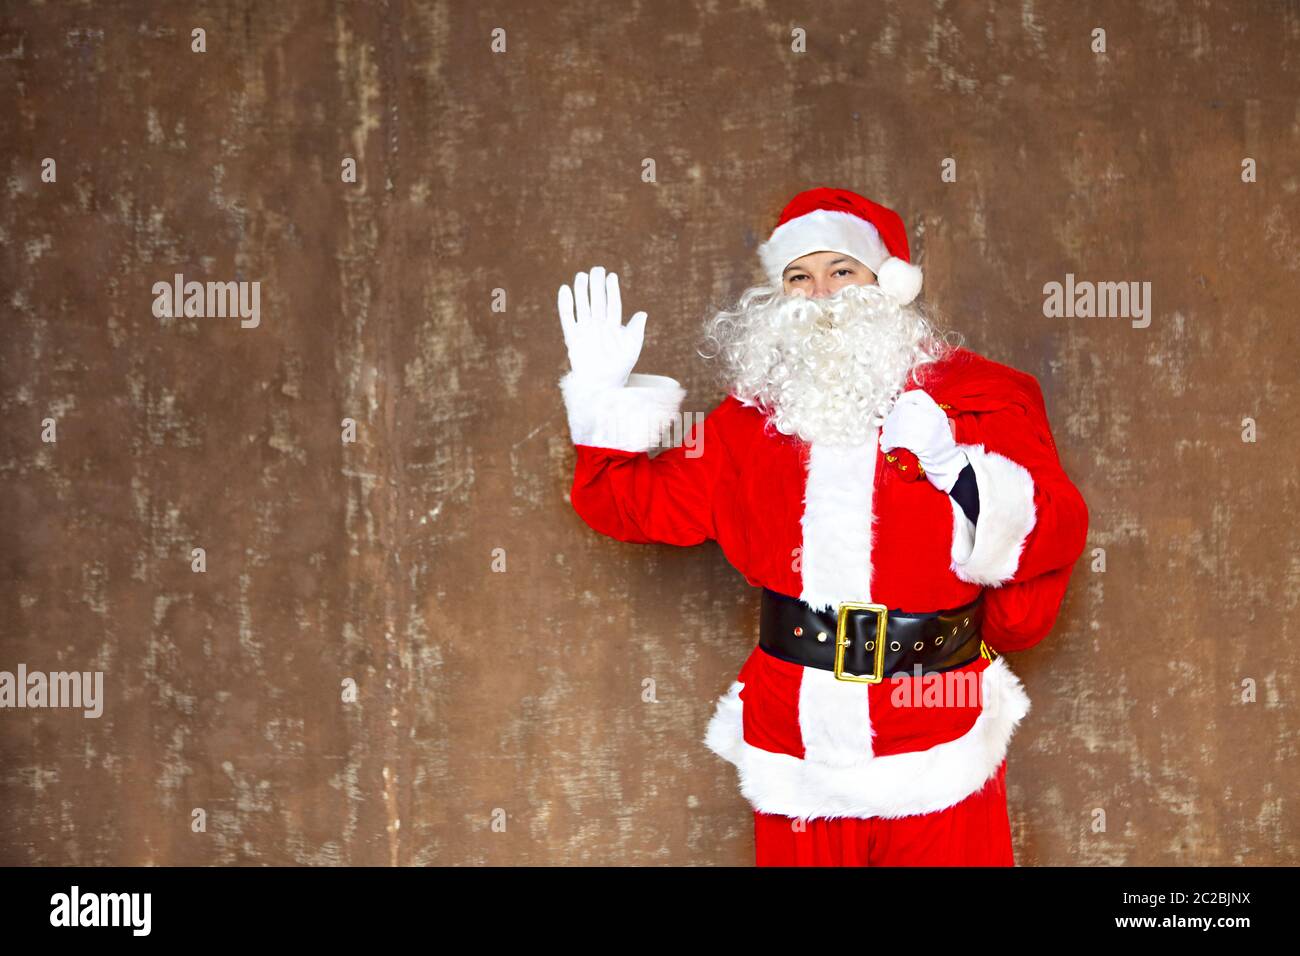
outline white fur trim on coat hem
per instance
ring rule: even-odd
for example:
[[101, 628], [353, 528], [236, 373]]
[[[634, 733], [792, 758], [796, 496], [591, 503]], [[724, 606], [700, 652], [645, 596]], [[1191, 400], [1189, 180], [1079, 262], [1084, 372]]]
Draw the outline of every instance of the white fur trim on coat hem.
[[734, 680], [728, 693], [720, 698], [703, 740], [710, 750], [737, 767], [741, 793], [756, 810], [798, 818], [871, 817], [893, 818], [932, 812], [950, 807], [982, 788], [1005, 760], [1012, 734], [1031, 706], [1024, 688], [1003, 657], [996, 658], [982, 672], [981, 694], [985, 707], [969, 731], [961, 737], [921, 751], [876, 757], [868, 753], [849, 764], [833, 765], [764, 750], [744, 742], [742, 683]]
[[623, 388], [594, 384], [570, 370], [559, 382], [564, 398], [573, 444], [607, 448], [631, 452], [644, 452], [661, 443], [661, 439], [672, 434], [671, 427], [677, 417], [686, 391], [676, 380], [666, 376], [632, 373]]
[[1015, 575], [1026, 542], [1036, 523], [1033, 480], [1027, 469], [1002, 455], [986, 450], [982, 444], [961, 445], [975, 471], [979, 498], [979, 517], [973, 526], [955, 499], [950, 498], [954, 519], [950, 569], [961, 581], [997, 588]]

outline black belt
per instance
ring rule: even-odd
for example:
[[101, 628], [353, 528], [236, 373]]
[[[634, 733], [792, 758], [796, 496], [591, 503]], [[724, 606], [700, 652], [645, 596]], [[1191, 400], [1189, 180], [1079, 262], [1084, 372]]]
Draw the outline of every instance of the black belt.
[[884, 605], [853, 602], [838, 604], [838, 611], [816, 611], [804, 601], [763, 588], [760, 617], [759, 648], [789, 662], [834, 671], [837, 679], [878, 684], [887, 676], [900, 672], [913, 677], [917, 663], [922, 674], [950, 670], [967, 665], [982, 656], [993, 659], [998, 655], [982, 641], [980, 634], [984, 611], [983, 592], [971, 603], [951, 610], [926, 613], [909, 613], [887, 609]]

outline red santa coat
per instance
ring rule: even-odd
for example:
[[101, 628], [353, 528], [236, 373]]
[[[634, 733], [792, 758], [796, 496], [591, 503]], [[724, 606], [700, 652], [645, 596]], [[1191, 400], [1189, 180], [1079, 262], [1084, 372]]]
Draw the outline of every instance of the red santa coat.
[[[571, 503], [587, 525], [618, 540], [692, 546], [712, 539], [750, 584], [801, 598], [815, 607], [833, 609], [844, 601], [867, 601], [910, 612], [943, 610], [969, 603], [984, 589], [986, 608], [982, 638], [998, 653], [1027, 649], [1050, 632], [1074, 567], [1084, 548], [1089, 514], [1084, 499], [1061, 467], [1038, 383], [1032, 376], [959, 348], [947, 360], [922, 367], [920, 384], [956, 421], [956, 437], [974, 466], [981, 505], [974, 527], [956, 502], [924, 480], [911, 480], [879, 450], [879, 432], [858, 448], [812, 444], [776, 432], [757, 408], [730, 395], [690, 432], [688, 440], [651, 458], [655, 435], [670, 433], [685, 393], [675, 380], [663, 376], [633, 375], [624, 389], [593, 387], [570, 373], [561, 382], [577, 456]], [[898, 817], [944, 809], [980, 789], [1005, 758], [1011, 735], [1029, 708], [1029, 698], [1004, 658], [977, 660], [961, 670], [979, 691], [960, 705], [916, 706], [917, 697], [899, 698], [897, 680], [873, 685], [836, 680], [830, 671], [789, 663], [755, 647], [719, 704], [705, 734], [705, 745], [737, 767], [741, 791], [756, 810], [796, 817]]]

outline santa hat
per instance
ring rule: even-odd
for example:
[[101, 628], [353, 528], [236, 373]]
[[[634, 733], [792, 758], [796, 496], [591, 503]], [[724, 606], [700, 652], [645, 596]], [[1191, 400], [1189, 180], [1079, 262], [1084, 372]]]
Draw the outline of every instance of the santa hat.
[[861, 262], [874, 272], [881, 289], [905, 305], [913, 301], [921, 290], [922, 270], [911, 264], [907, 238], [902, 220], [897, 213], [848, 190], [819, 186], [799, 194], [784, 208], [772, 236], [757, 249], [770, 284], [780, 287], [784, 270], [794, 260], [813, 252], [826, 251], [845, 253]]

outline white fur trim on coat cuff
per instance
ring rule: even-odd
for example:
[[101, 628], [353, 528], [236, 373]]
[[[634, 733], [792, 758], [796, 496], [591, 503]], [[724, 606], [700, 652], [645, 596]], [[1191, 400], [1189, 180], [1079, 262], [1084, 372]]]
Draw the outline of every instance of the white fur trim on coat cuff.
[[644, 452], [659, 444], [662, 436], [669, 434], [686, 393], [684, 388], [675, 380], [667, 376], [632, 373], [624, 387], [595, 384], [572, 371], [559, 380], [574, 444], [608, 448], [631, 452]]
[[1016, 572], [1024, 546], [1036, 523], [1033, 480], [1027, 469], [1002, 455], [986, 450], [982, 444], [960, 446], [966, 453], [975, 471], [980, 505], [978, 520], [973, 526], [958, 503], [950, 498], [954, 516], [951, 571], [962, 581], [996, 588], [1011, 579]]

